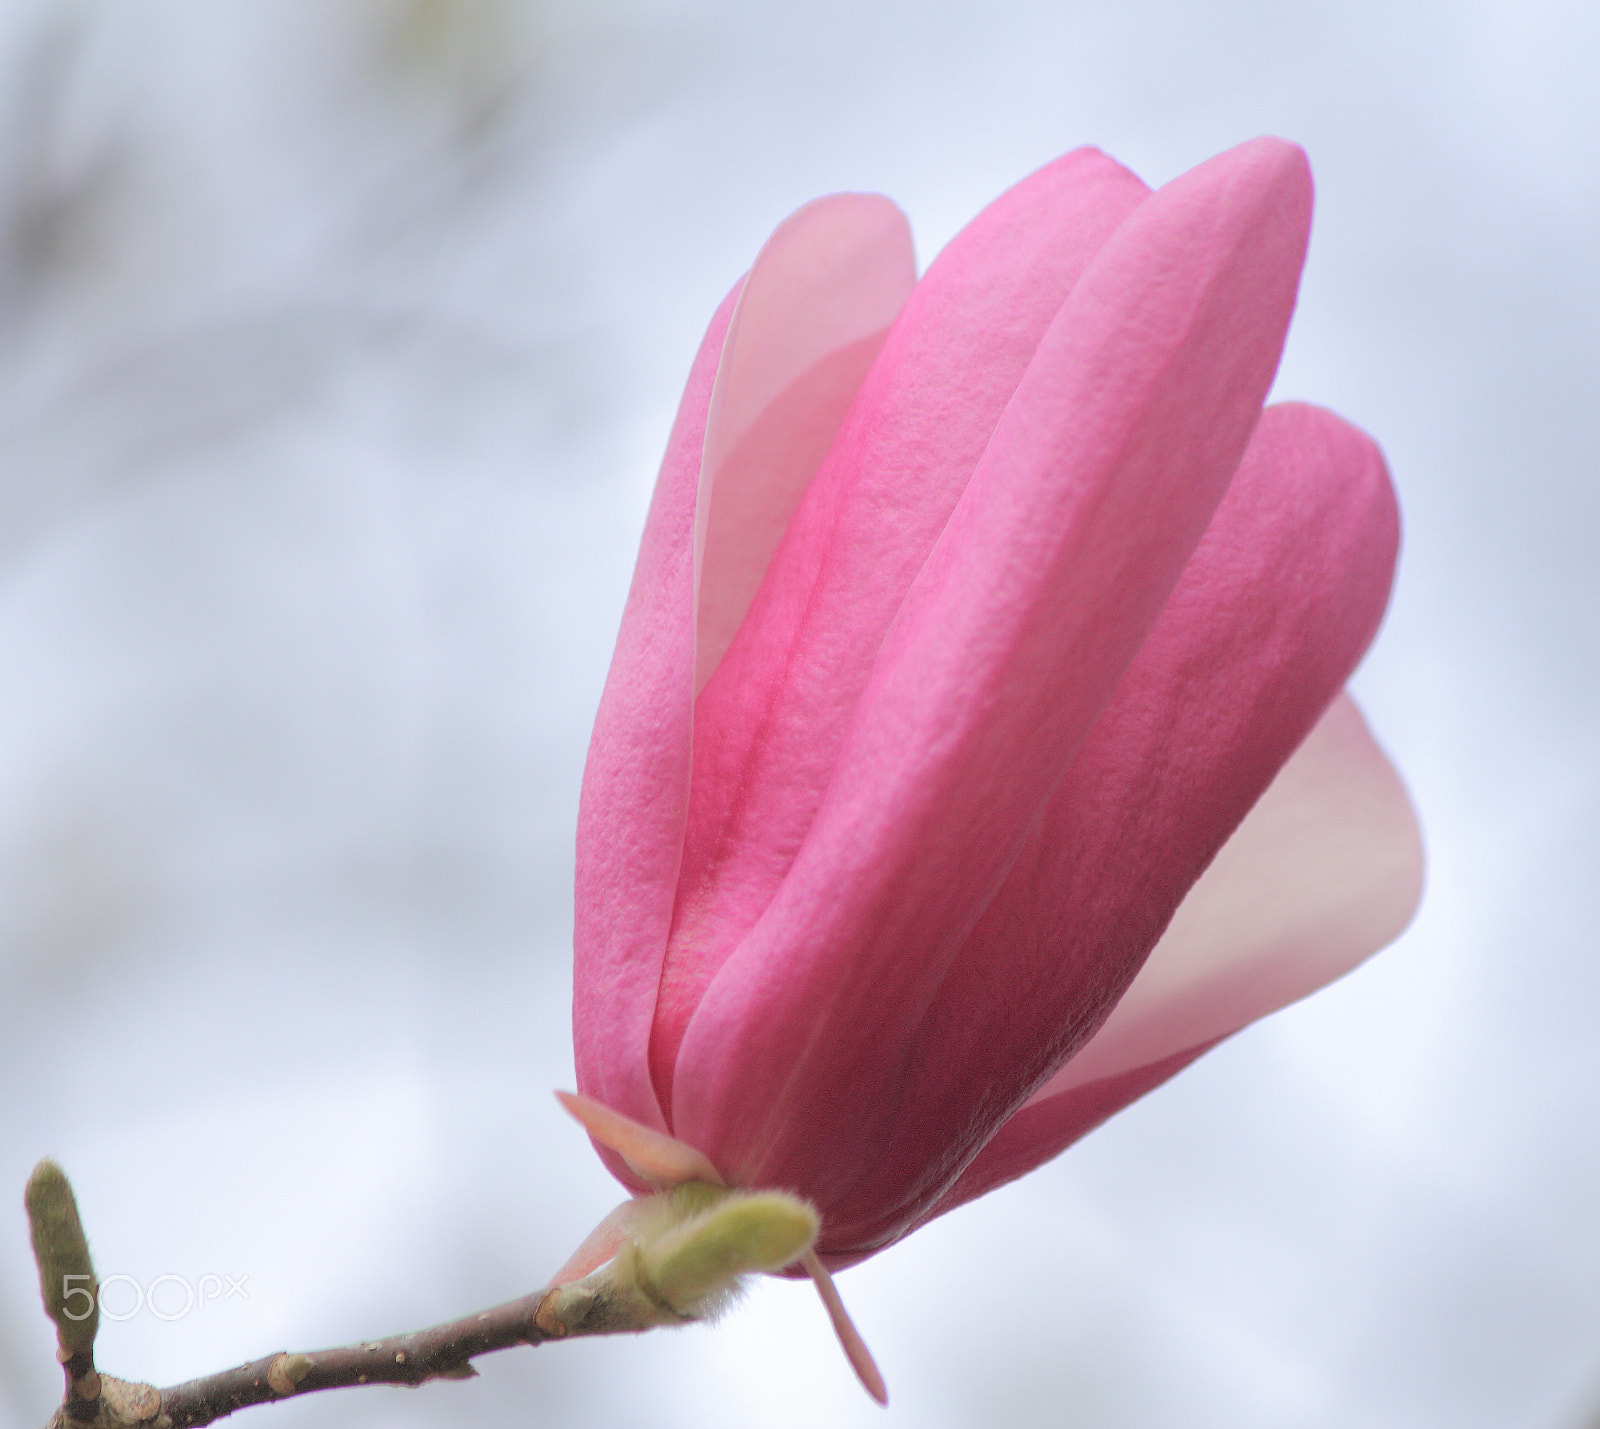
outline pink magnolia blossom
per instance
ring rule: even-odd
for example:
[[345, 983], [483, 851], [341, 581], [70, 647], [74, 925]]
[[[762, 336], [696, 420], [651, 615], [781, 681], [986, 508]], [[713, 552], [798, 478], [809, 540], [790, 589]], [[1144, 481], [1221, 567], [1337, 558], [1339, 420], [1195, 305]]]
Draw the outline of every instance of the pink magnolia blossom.
[[836, 1269], [874, 1253], [940, 1213], [1038, 1165], [1245, 1024], [1336, 978], [1402, 930], [1419, 896], [1422, 855], [1408, 799], [1342, 687], [1375, 632], [1388, 596], [1399, 533], [1394, 496], [1377, 446], [1335, 415], [1300, 403], [1262, 408], [1285, 338], [1307, 242], [1312, 184], [1300, 149], [1262, 138], [1215, 158], [1155, 192], [1097, 150], [1069, 153], [1008, 192], [967, 227], [918, 281], [904, 216], [881, 196], [818, 199], [783, 223], [716, 314], [695, 361], [657, 485], [587, 763], [578, 834], [575, 1027], [580, 1106], [610, 1169], [634, 1192], [690, 1177], [800, 1193], [821, 1212], [820, 1260]]

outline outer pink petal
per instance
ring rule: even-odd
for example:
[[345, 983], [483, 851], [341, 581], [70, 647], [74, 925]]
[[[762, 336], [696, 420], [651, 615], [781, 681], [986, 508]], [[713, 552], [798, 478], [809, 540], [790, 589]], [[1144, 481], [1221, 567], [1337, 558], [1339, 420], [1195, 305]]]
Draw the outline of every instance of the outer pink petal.
[[[678, 872], [688, 802], [695, 661], [716, 661], [722, 630], [739, 619], [792, 507], [836, 433], [850, 399], [915, 278], [908, 231], [894, 205], [875, 196], [841, 195], [810, 203], [777, 229], [739, 289], [720, 308], [696, 360], [655, 492], [619, 641], [594, 731], [580, 809], [574, 1022], [580, 1086], [585, 1094], [651, 1128], [666, 1128], [648, 1076], [648, 1045]], [[600, 1148], [610, 1167], [630, 1186], [640, 1183], [608, 1148]]]
[[[1336, 693], [1374, 632], [1388, 592], [1398, 524], [1382, 458], [1366, 438], [1328, 413], [1293, 404], [1267, 412], [1221, 509], [1150, 638], [1049, 807], [1038, 832], [951, 970], [920, 1033], [940, 1054], [917, 1065], [904, 1090], [909, 1105], [871, 1175], [836, 1213], [829, 1248], [880, 1235], [960, 1168], [986, 1133], [1085, 1041], [1127, 984], [1188, 888]], [[974, 1023], [991, 1031], [986, 1040], [969, 1034]]]
[[1096, 1036], [1003, 1127], [930, 1214], [939, 1214], [1036, 1167], [1241, 1027], [1332, 982], [1399, 935], [1415, 911], [1421, 893], [1423, 866], [1420, 833], [1403, 785], [1347, 695], [1334, 704], [1192, 890], [1137, 978]]
[[953, 241], [918, 284], [867, 379], [826, 462], [800, 504], [763, 587], [698, 704], [691, 823], [652, 1056], [657, 1086], [666, 1101], [681, 1037], [712, 975], [770, 901], [809, 825], [885, 630], [958, 499], [1046, 329], [1096, 250], [1148, 192], [1136, 178], [1097, 151], [1083, 150], [1055, 162], [1000, 198]]
[[[1367, 438], [1331, 414], [1295, 403], [1267, 410], [1224, 502], [1153, 632], [1009, 872], [1009, 878], [952, 965], [918, 1033], [924, 1054], [906, 1069], [899, 1088], [904, 1104], [861, 1185], [833, 1206], [824, 1251], [854, 1251], [904, 1232], [967, 1164], [989, 1134], [1095, 1032], [1138, 970], [1186, 893], [1334, 698], [1374, 633], [1387, 598], [1397, 543], [1397, 516], [1382, 457]], [[1233, 1029], [1199, 1018], [1179, 1040], [1144, 1044], [1150, 1062], [1188, 1051]], [[1140, 1068], [1138, 1059], [1104, 1066], [1106, 1075]], [[1124, 1090], [1129, 1100], [1144, 1088], [1136, 1076]]]
[[1069, 1096], [1036, 1105], [1031, 1103], [1018, 1110], [990, 1140], [974, 1162], [941, 1197], [920, 1209], [916, 1218], [887, 1239], [841, 1251], [822, 1252], [820, 1258], [836, 1273], [858, 1263], [940, 1215], [1028, 1173], [1188, 1066], [1214, 1044], [1208, 1044], [1181, 1052], [1168, 1060], [1083, 1086]]
[[[648, 1077], [647, 1048], [680, 861], [687, 808], [692, 737], [695, 583], [693, 552], [702, 447], [715, 373], [739, 287], [719, 307], [696, 356], [654, 492], [615, 651], [590, 742], [578, 816], [574, 945], [574, 1036], [578, 1086], [583, 1093], [649, 1126], [665, 1129], [665, 1121]], [[602, 1148], [608, 1166], [635, 1190], [648, 1189]]]
[[[735, 1183], [796, 1186], [828, 1212], [880, 1160], [885, 1145], [922, 1105], [907, 1098], [922, 1024], [944, 978], [1172, 591], [1237, 466], [1276, 366], [1303, 258], [1310, 211], [1310, 179], [1298, 148], [1261, 139], [1201, 166], [1140, 205], [1090, 264], [1043, 340], [942, 537], [909, 591], [877, 662], [815, 822], [775, 900], [708, 989], [681, 1048], [673, 1096], [674, 1134], [705, 1149]], [[942, 1032], [958, 1049], [985, 1039], [1021, 1047], [982, 1015]], [[1160, 923], [1125, 955], [1137, 963], [1155, 940]], [[1164, 923], [1202, 859], [1159, 914]], [[989, 1108], [994, 1126], [1022, 1099]], [[939, 1038], [923, 1044], [922, 1058], [948, 1050]], [[1054, 1068], [1043, 1064], [1022, 1095]], [[923, 1161], [945, 1148], [922, 1145]]]

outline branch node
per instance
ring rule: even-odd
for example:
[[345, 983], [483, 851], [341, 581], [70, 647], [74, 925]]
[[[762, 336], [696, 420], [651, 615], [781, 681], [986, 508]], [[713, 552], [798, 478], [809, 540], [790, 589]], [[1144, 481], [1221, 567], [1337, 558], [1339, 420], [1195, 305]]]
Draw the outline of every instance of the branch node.
[[91, 1369], [72, 1383], [71, 1392], [74, 1396], [90, 1402], [99, 1399], [102, 1389], [101, 1378], [97, 1371]]
[[541, 1299], [535, 1312], [534, 1321], [538, 1328], [554, 1338], [566, 1338], [581, 1326], [593, 1307], [597, 1297], [594, 1291], [580, 1284], [569, 1284], [552, 1288]]
[[268, 1370], [267, 1379], [269, 1386], [278, 1397], [292, 1396], [298, 1392], [298, 1387], [313, 1367], [311, 1359], [305, 1354], [280, 1353], [271, 1363]]
[[101, 1376], [100, 1414], [91, 1422], [106, 1429], [134, 1429], [138, 1426], [147, 1426], [151, 1429], [170, 1429], [171, 1419], [162, 1412], [162, 1397], [159, 1390], [147, 1383], [125, 1381], [109, 1376]]

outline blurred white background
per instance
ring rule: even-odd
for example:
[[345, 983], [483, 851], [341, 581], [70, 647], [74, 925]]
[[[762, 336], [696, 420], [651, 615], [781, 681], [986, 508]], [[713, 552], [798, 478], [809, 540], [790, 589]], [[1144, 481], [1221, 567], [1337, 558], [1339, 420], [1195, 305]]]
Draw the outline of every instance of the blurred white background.
[[1407, 938], [1338, 987], [1239, 1037], [1040, 1173], [934, 1225], [841, 1282], [892, 1387], [887, 1419], [857, 1389], [808, 1290], [767, 1282], [721, 1328], [494, 1355], [475, 1383], [318, 1396], [267, 1412], [278, 1425], [1024, 1426], [1142, 1429], [1585, 1429], [1600, 1419], [1600, 878], [1600, 560], [1600, 15], [1587, 0], [1216, 0], [766, 0], [7, 0], [0, 8], [0, 1208], [0, 1429], [35, 1429], [59, 1394], [19, 1202], [30, 1164], [53, 1153], [74, 1177], [102, 1276], [244, 1276], [247, 1291], [170, 1321], [146, 1309], [101, 1331], [102, 1367], [164, 1384], [262, 1354], [417, 1327], [538, 1286], [619, 1194], [548, 1092], [571, 1081], [568, 1017], [571, 850], [578, 777], [656, 463], [703, 322], [781, 216], [820, 192], [880, 189], [910, 214], [923, 261], [999, 191], [1068, 147], [1095, 142], [1155, 183], [1262, 131], [1304, 143], [1320, 184], [1310, 267], [1277, 393], [1325, 402], [1381, 438], [1402, 494], [1408, 538], [1391, 617], [1356, 686], [1416, 793], [1431, 843], [1430, 896]]

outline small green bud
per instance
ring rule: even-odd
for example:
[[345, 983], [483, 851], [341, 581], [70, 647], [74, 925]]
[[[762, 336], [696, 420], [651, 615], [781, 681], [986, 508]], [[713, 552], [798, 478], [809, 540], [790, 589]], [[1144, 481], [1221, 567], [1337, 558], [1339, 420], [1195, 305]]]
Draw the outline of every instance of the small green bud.
[[747, 1273], [780, 1270], [803, 1256], [815, 1241], [820, 1224], [816, 1211], [804, 1201], [781, 1192], [728, 1193], [718, 1198], [708, 1208], [638, 1247], [639, 1271], [651, 1291], [673, 1309], [691, 1318], [705, 1313]]
[[59, 1346], [66, 1356], [91, 1353], [98, 1328], [98, 1287], [72, 1189], [61, 1167], [47, 1158], [36, 1165], [26, 1185], [25, 1201], [46, 1313], [57, 1327]]

